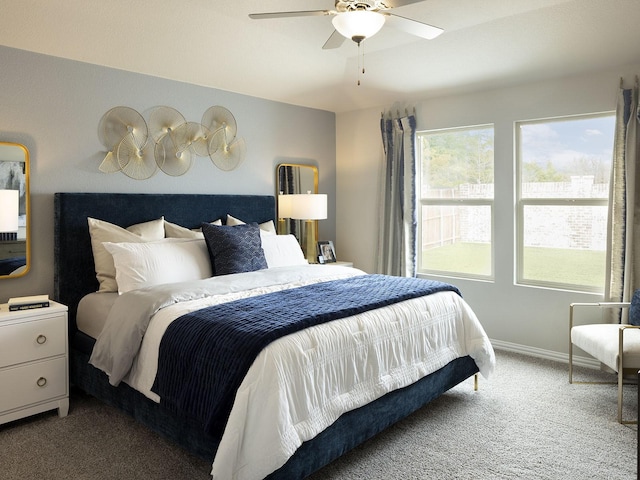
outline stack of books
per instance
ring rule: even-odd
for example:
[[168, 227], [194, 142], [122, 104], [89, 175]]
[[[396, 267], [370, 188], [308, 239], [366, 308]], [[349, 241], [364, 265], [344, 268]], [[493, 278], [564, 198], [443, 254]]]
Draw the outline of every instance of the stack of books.
[[25, 310], [38, 308], [49, 307], [50, 304], [48, 295], [37, 295], [33, 296], [18, 297], [10, 298], [8, 302], [9, 310], [12, 311]]

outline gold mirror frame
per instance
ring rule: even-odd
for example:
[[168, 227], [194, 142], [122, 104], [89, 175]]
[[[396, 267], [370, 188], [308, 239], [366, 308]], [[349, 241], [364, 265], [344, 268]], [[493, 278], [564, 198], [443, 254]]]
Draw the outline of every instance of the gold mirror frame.
[[[0, 279], [7, 279], [21, 277], [29, 271], [31, 265], [30, 252], [30, 171], [29, 151], [24, 145], [7, 142], [0, 142], [0, 190], [19, 190], [19, 214], [18, 231], [13, 239], [0, 240]], [[22, 257], [24, 257], [24, 264], [20, 265]]]
[[[276, 186], [277, 208], [279, 213], [280, 209], [280, 202], [279, 198], [280, 194], [284, 195], [291, 194], [301, 194], [310, 192], [314, 194], [318, 194], [318, 168], [312, 165], [287, 163], [282, 163], [277, 166], [276, 171]], [[301, 244], [305, 237], [305, 222], [302, 220], [297, 220], [286, 218], [281, 218], [278, 213], [278, 234], [293, 234]], [[315, 227], [315, 241], [318, 241], [317, 235], [318, 229]]]

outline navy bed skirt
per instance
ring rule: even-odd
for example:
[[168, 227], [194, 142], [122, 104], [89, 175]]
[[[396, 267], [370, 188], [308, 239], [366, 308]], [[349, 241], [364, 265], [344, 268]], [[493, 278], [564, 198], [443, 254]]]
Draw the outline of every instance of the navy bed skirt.
[[[409, 415], [461, 382], [479, 372], [476, 364], [468, 355], [451, 362], [439, 370], [404, 388], [391, 392], [369, 404], [344, 414], [327, 429], [311, 440], [305, 442], [285, 465], [267, 477], [271, 480], [286, 480], [303, 479], [386, 428]], [[70, 367], [71, 383], [96, 398], [127, 413], [143, 424], [181, 446], [193, 454], [212, 462], [220, 440], [207, 435], [202, 426], [179, 417], [123, 383], [117, 388], [110, 385], [106, 375], [89, 364], [87, 349], [93, 341], [78, 331], [70, 352]]]

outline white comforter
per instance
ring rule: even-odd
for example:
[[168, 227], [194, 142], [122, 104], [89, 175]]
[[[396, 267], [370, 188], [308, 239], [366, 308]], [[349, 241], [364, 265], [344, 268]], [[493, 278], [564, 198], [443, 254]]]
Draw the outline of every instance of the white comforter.
[[[391, 391], [408, 385], [437, 370], [456, 358], [468, 355], [472, 356], [485, 378], [493, 371], [495, 360], [493, 349], [476, 316], [462, 298], [452, 292], [440, 292], [432, 295], [407, 301], [377, 310], [310, 328], [282, 338], [268, 346], [257, 358], [237, 392], [234, 405], [212, 466], [212, 475], [215, 480], [239, 479], [261, 479], [286, 463], [300, 445], [331, 425], [341, 414], [359, 407]], [[156, 374], [160, 339], [171, 321], [188, 312], [214, 304], [329, 279], [343, 278], [365, 273], [355, 269], [333, 266], [306, 266], [273, 269], [231, 276], [221, 280], [223, 294], [163, 305], [149, 322], [138, 352], [124, 381], [155, 401], [159, 401], [158, 396], [150, 390]]]

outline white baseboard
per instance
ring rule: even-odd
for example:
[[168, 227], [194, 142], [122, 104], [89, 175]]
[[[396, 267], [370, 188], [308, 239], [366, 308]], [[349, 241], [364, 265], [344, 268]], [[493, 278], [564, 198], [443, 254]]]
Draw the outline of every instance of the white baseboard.
[[[563, 362], [568, 364], [569, 358], [568, 354], [513, 343], [491, 339], [491, 342], [495, 349], [518, 353], [545, 359]], [[573, 360], [574, 365], [589, 368], [600, 369], [600, 362], [592, 358], [574, 355]]]

